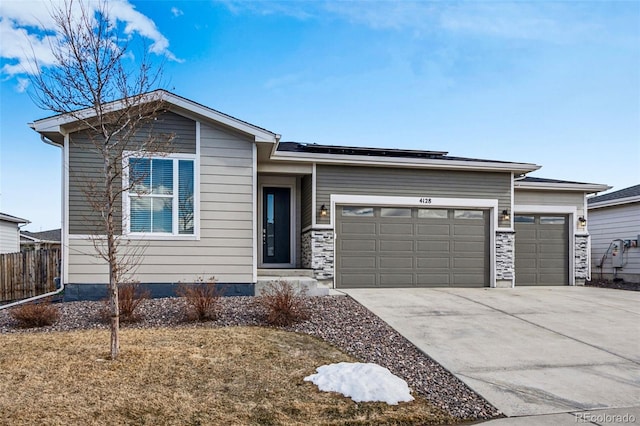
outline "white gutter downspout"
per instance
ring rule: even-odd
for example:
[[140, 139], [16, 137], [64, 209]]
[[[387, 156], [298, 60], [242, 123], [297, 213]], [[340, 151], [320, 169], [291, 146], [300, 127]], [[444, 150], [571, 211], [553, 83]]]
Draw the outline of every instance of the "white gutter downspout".
[[60, 284], [60, 288], [52, 292], [47, 293], [14, 302], [8, 304], [0, 305], [0, 310], [8, 308], [27, 303], [41, 299], [53, 296], [61, 293], [64, 289], [64, 284], [63, 280], [59, 277]]
[[[60, 287], [55, 291], [32, 297], [14, 302], [8, 304], [0, 305], [0, 310], [6, 309], [12, 307], [27, 303], [45, 298], [60, 294], [64, 289], [64, 280], [59, 276]], [[41, 135], [41, 140], [45, 143], [60, 148], [63, 146], [48, 139], [43, 135]]]

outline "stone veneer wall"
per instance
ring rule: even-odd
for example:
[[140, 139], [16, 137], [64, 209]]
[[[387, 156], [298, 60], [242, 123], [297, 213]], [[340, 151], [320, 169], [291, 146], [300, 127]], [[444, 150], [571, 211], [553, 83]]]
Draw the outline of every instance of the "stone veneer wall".
[[588, 245], [589, 235], [576, 235], [575, 238], [574, 259], [575, 267], [575, 285], [584, 285], [585, 280], [588, 278], [589, 256]]
[[513, 281], [514, 277], [514, 270], [515, 232], [511, 231], [504, 232], [496, 232], [496, 237], [495, 241], [496, 247], [496, 281], [505, 280]]
[[334, 267], [333, 230], [310, 230], [303, 233], [301, 237], [301, 255], [302, 259], [301, 263], [303, 268], [313, 269], [314, 273], [314, 277], [318, 280], [326, 280], [333, 279], [334, 275]]

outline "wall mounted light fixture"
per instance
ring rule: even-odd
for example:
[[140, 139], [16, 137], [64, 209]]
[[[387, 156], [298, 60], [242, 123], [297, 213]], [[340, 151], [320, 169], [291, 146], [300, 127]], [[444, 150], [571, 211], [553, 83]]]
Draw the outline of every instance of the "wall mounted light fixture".
[[328, 212], [328, 211], [325, 205], [323, 204], [320, 208], [320, 216], [323, 217], [327, 216]]
[[506, 221], [510, 220], [510, 218], [509, 211], [505, 209], [505, 210], [502, 211], [502, 220]]
[[582, 228], [586, 227], [587, 220], [582, 216], [578, 218], [578, 225]]

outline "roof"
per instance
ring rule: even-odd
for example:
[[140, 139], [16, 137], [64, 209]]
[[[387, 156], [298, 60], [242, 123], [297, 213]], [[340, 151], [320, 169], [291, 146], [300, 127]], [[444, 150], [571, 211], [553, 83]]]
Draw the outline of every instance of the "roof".
[[636, 185], [619, 190], [589, 198], [587, 201], [590, 208], [604, 207], [609, 206], [632, 203], [635, 202], [640, 202], [640, 185]]
[[50, 230], [38, 232], [20, 231], [21, 237], [26, 237], [31, 240], [35, 241], [61, 242], [61, 229], [54, 229]]
[[0, 212], [0, 221], [3, 221], [17, 223], [31, 223], [28, 220], [17, 217], [3, 213]]
[[[279, 140], [280, 135], [263, 128], [231, 116], [165, 90], [157, 90], [143, 95], [142, 103], [162, 101], [169, 105], [171, 110], [182, 110], [216, 122], [246, 134], [254, 136], [256, 142], [269, 142], [274, 143]], [[81, 119], [88, 119], [95, 115], [92, 108], [88, 108], [70, 113], [60, 114], [37, 120], [29, 124], [35, 131], [61, 145], [63, 142], [62, 131], [65, 127], [77, 122]], [[107, 103], [104, 110], [115, 111], [123, 107], [123, 99]]]
[[320, 163], [339, 163], [348, 164], [359, 163], [365, 165], [417, 167], [422, 167], [456, 169], [462, 169], [514, 171], [524, 173], [536, 170], [541, 167], [534, 164], [450, 156], [447, 151], [417, 150], [390, 148], [379, 148], [312, 144], [296, 142], [279, 142], [276, 149], [271, 158], [275, 160], [296, 161], [308, 161]]
[[605, 191], [611, 188], [610, 186], [603, 184], [589, 183], [563, 180], [537, 177], [532, 177], [526, 176], [526, 177], [514, 180], [514, 187], [517, 188], [539, 190], [555, 190], [576, 191], [590, 193]]

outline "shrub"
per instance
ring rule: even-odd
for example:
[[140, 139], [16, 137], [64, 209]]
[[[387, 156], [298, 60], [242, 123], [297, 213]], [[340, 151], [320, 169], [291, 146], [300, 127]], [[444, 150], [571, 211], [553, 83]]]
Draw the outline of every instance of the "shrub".
[[139, 317], [137, 310], [142, 301], [150, 297], [150, 291], [146, 289], [141, 289], [139, 282], [127, 282], [120, 285], [118, 289], [118, 295], [119, 311], [121, 319], [125, 322], [130, 322], [137, 321]]
[[214, 277], [210, 277], [208, 281], [204, 281], [203, 277], [199, 277], [195, 283], [191, 284], [181, 283], [177, 290], [177, 294], [185, 299], [185, 318], [189, 321], [202, 321], [215, 320], [219, 317], [220, 309], [220, 302], [223, 292], [216, 287], [216, 281]]
[[309, 317], [308, 310], [305, 303], [306, 290], [296, 290], [294, 286], [288, 281], [281, 280], [277, 281], [273, 281], [266, 285], [261, 294], [257, 299], [259, 303], [265, 311], [266, 320], [269, 324], [277, 326], [287, 326], [299, 321], [303, 321]]
[[20, 327], [25, 328], [40, 327], [52, 325], [59, 319], [59, 310], [56, 306], [52, 305], [50, 299], [46, 299], [42, 301], [33, 303], [27, 303], [10, 309], [9, 312], [10, 317], [16, 321]]
[[[120, 321], [125, 322], [135, 322], [141, 319], [137, 311], [142, 301], [150, 297], [150, 291], [143, 289], [137, 281], [129, 281], [118, 285], [118, 301]], [[109, 299], [105, 299], [105, 307], [100, 311], [104, 321], [110, 321], [111, 313], [109, 309]]]

